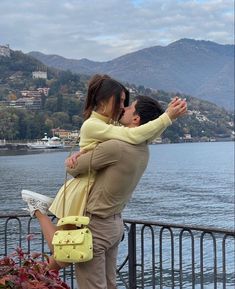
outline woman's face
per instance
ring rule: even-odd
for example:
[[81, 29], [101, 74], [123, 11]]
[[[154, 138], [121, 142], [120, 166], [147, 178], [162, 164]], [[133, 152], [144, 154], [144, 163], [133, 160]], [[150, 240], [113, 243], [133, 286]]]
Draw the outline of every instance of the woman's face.
[[[103, 113], [102, 113], [103, 115], [111, 118], [112, 117], [113, 109], [113, 108], [115, 104], [114, 100], [114, 96], [112, 96], [109, 100], [104, 106]], [[126, 97], [124, 91], [123, 91], [121, 95], [120, 102], [120, 114], [122, 113], [124, 109], [124, 105], [125, 97]]]

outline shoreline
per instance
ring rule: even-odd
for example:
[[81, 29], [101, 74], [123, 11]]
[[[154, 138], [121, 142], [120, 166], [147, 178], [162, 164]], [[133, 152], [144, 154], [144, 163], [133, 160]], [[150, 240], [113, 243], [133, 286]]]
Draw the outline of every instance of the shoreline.
[[70, 145], [66, 145], [62, 148], [31, 148], [26, 144], [28, 143], [7, 143], [1, 144], [0, 142], [0, 151], [46, 151], [44, 150], [53, 151], [61, 151], [65, 150], [65, 151], [72, 148], [74, 146]]
[[[27, 143], [22, 143], [18, 142], [20, 143], [5, 143], [1, 144], [0, 142], [0, 152], [9, 151], [27, 151], [31, 152], [42, 151], [66, 151], [72, 148], [74, 146], [70, 145], [66, 145], [62, 148], [54, 148], [36, 149], [38, 148], [33, 149], [28, 147]], [[228, 138], [225, 138], [221, 139], [217, 139], [212, 141], [210, 140], [195, 140], [187, 141], [169, 142], [163, 142], [165, 141], [152, 143], [148, 144], [150, 145], [155, 145], [172, 144], [185, 143], [189, 143], [216, 142], [234, 142], [234, 139]]]

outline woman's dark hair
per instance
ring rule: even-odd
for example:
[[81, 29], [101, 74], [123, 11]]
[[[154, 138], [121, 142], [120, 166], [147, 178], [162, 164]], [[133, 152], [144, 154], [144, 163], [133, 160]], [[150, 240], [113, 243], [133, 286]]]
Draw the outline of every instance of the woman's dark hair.
[[120, 109], [121, 95], [123, 91], [125, 93], [125, 97], [124, 106], [129, 106], [129, 91], [120, 83], [107, 75], [103, 75], [95, 74], [91, 79], [88, 84], [88, 91], [84, 111], [84, 116], [85, 120], [90, 117], [91, 113], [102, 101], [107, 102], [114, 95], [114, 102], [112, 114], [111, 118], [114, 120], [118, 119], [120, 113]]
[[137, 114], [140, 118], [140, 125], [144, 124], [159, 117], [160, 115], [164, 113], [164, 111], [159, 102], [149, 97], [141, 95], [140, 95], [136, 97], [137, 102], [135, 106], [135, 114]]

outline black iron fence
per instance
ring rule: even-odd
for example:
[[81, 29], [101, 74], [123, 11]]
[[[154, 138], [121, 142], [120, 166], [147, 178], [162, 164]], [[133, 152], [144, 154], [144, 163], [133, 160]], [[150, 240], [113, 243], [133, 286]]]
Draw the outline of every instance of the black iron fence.
[[[212, 289], [231, 289], [235, 287], [235, 232], [231, 230], [161, 223], [157, 222], [133, 220], [125, 220], [125, 236], [120, 245], [118, 261], [118, 288], [122, 289], [127, 288], [131, 289], [138, 288], [143, 288], [148, 289], [153, 288], [166, 289], [170, 288], [189, 289]], [[38, 223], [36, 219], [32, 219], [27, 215], [0, 215], [0, 258], [9, 254], [17, 247], [21, 247], [26, 252], [39, 251], [46, 254], [50, 254], [48, 248], [41, 233]], [[73, 289], [77, 288], [76, 281], [74, 280], [73, 265], [64, 269], [61, 276], [68, 284]], [[26, 237], [32, 235], [33, 239]]]

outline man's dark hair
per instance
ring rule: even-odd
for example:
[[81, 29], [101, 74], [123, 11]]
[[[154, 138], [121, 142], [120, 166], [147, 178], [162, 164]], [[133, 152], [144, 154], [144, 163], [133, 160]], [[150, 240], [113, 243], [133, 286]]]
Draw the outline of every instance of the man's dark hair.
[[136, 97], [137, 102], [135, 106], [135, 114], [137, 114], [140, 118], [140, 125], [144, 124], [159, 117], [160, 115], [164, 113], [164, 111], [159, 102], [147, 96], [140, 95]]

